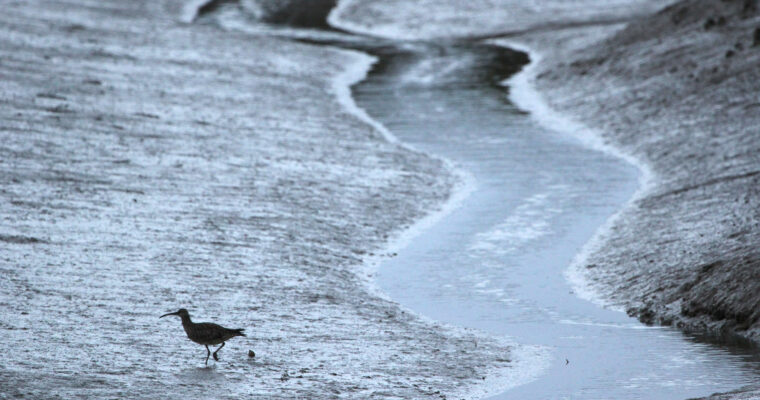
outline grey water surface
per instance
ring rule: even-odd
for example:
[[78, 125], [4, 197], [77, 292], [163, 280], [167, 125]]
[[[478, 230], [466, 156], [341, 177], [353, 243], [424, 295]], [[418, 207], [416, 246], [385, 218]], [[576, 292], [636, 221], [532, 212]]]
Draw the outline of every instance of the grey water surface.
[[417, 44], [381, 47], [372, 51], [380, 60], [367, 79], [353, 88], [355, 101], [403, 142], [417, 149], [445, 157], [473, 176], [476, 188], [457, 209], [417, 237], [395, 257], [380, 264], [377, 279], [379, 287], [393, 299], [416, 312], [436, 320], [508, 336], [520, 343], [548, 346], [553, 356], [547, 372], [533, 382], [494, 397], [501, 399], [680, 399], [738, 388], [758, 380], [758, 358], [753, 350], [714, 345], [669, 328], [646, 326], [620, 312], [605, 309], [576, 297], [565, 279], [564, 272], [593, 233], [631, 198], [638, 185], [638, 171], [631, 165], [609, 155], [586, 148], [576, 140], [539, 127], [532, 117], [511, 104], [507, 98], [508, 89], [498, 83], [526, 62], [519, 55], [504, 48], [475, 44]]

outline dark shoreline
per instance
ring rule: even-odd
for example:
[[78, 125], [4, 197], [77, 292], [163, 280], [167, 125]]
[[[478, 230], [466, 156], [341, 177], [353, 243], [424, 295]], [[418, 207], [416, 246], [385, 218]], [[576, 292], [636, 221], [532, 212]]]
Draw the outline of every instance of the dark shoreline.
[[[274, 25], [308, 29], [315, 29], [330, 32], [346, 32], [330, 25], [327, 20], [328, 15], [337, 4], [337, 0], [311, 0], [307, 1], [297, 0], [289, 0], [285, 6], [276, 2], [268, 3], [264, 0], [264, 15], [260, 16], [260, 21]], [[239, 0], [209, 0], [198, 7], [194, 21], [208, 17], [226, 7], [243, 7]]]

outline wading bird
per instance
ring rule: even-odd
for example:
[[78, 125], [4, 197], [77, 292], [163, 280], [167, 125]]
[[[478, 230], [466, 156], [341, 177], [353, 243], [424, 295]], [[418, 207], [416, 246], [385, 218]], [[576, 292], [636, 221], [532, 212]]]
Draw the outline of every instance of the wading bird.
[[244, 329], [229, 329], [213, 323], [193, 323], [187, 310], [183, 308], [175, 312], [162, 315], [160, 318], [171, 315], [178, 315], [181, 319], [182, 325], [189, 339], [196, 343], [205, 345], [207, 352], [206, 365], [211, 354], [208, 345], [216, 345], [221, 344], [213, 353], [214, 360], [218, 361], [217, 353], [224, 345], [227, 340], [237, 336], [246, 336], [243, 332]]

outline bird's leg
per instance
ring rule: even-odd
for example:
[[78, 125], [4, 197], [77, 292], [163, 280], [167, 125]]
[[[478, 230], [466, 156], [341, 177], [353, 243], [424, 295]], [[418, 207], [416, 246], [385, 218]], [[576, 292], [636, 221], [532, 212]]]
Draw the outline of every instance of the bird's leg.
[[[207, 357], [205, 361], [206, 366], [207, 365], [210, 354], [211, 356], [210, 348], [209, 350], [208, 345], [205, 345], [205, 346], [207, 350]], [[216, 360], [216, 355], [215, 358]]]
[[215, 361], [218, 361], [217, 351], [218, 352], [223, 346], [224, 348], [225, 342], [222, 342], [221, 346], [215, 350], [215, 352], [213, 354]]

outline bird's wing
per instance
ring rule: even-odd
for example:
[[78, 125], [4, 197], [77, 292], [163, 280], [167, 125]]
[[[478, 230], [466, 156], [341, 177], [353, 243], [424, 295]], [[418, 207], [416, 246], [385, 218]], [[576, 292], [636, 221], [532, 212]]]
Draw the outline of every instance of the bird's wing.
[[226, 329], [219, 325], [214, 323], [196, 323], [195, 326], [196, 335], [204, 338], [207, 340], [219, 340], [224, 338]]

